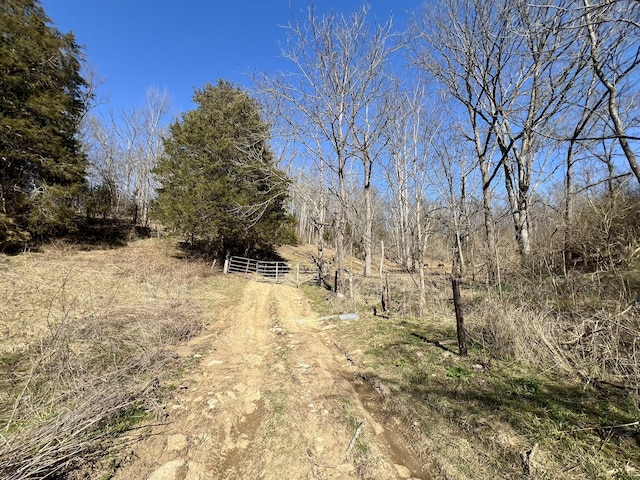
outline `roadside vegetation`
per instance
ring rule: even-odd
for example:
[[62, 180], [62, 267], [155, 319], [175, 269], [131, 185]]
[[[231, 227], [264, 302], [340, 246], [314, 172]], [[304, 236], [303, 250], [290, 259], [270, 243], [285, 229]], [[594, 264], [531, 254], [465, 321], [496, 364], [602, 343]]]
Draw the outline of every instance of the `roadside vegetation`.
[[[320, 315], [358, 311], [357, 321], [335, 321], [339, 328], [330, 330], [338, 348], [358, 368], [354, 381], [376, 390], [385, 414], [399, 419], [398, 429], [418, 452], [428, 452], [425, 462], [443, 478], [603, 478], [636, 478], [638, 474], [638, 364], [635, 354], [640, 313], [632, 298], [638, 276], [637, 266], [597, 275], [575, 271], [567, 275], [510, 276], [496, 289], [464, 281], [463, 302], [469, 341], [469, 357], [458, 356], [449, 274], [437, 266], [429, 271], [429, 298], [422, 308], [412, 276], [398, 271], [388, 262], [391, 309], [381, 314], [381, 279], [355, 276], [353, 296], [336, 297], [330, 290], [309, 284], [301, 286]], [[41, 252], [3, 258], [2, 294], [7, 300], [0, 310], [5, 332], [0, 363], [3, 373], [1, 415], [4, 441], [0, 453], [2, 478], [27, 478], [48, 475], [70, 475], [79, 470], [105, 475], [118, 468], [117, 454], [146, 434], [148, 426], [165, 421], [165, 406], [187, 365], [176, 353], [179, 344], [198, 334], [226, 305], [236, 300], [236, 283], [225, 283], [210, 262], [190, 260], [171, 238], [139, 239], [124, 247], [93, 249], [55, 242]], [[351, 453], [365, 478], [375, 478], [367, 431], [359, 435]], [[287, 247], [280, 252], [294, 261], [309, 260], [309, 247]], [[345, 427], [354, 430], [359, 426], [345, 398]], [[349, 257], [349, 263], [357, 267], [360, 261]]]
[[[612, 241], [612, 236], [625, 234], [633, 245], [638, 233], [636, 219], [622, 215], [611, 223], [609, 235], [602, 235], [602, 223], [594, 221], [581, 227], [579, 262], [564, 272], [553, 251], [532, 259], [526, 268], [504, 273], [498, 286], [488, 286], [473, 280], [471, 273], [463, 278], [462, 300], [468, 344], [468, 356], [459, 356], [455, 317], [452, 300], [451, 275], [433, 259], [427, 272], [428, 288], [425, 303], [421, 302], [415, 274], [398, 271], [394, 264], [385, 262], [382, 278], [351, 276], [353, 288], [340, 298], [325, 289], [304, 286], [309, 298], [330, 313], [359, 312], [358, 322], [339, 322], [335, 340], [341, 351], [358, 367], [359, 375], [379, 391], [388, 413], [403, 419], [402, 427], [419, 452], [425, 446], [443, 478], [538, 478], [631, 479], [640, 476], [640, 374], [638, 344], [640, 337], [640, 256], [626, 254], [627, 241]], [[390, 291], [391, 307], [385, 313], [380, 302], [387, 287]], [[618, 211], [638, 211], [635, 197]], [[359, 271], [360, 261], [352, 259], [353, 271]], [[609, 201], [604, 198], [597, 208], [604, 209]]]
[[[337, 330], [341, 349], [354, 361], [369, 382], [387, 389], [386, 408], [403, 419], [407, 434], [418, 445], [427, 445], [444, 478], [523, 478], [526, 474], [536, 478], [637, 478], [640, 461], [637, 446], [640, 439], [636, 359], [627, 341], [637, 338], [640, 312], [629, 313], [623, 322], [595, 334], [597, 338], [589, 338], [593, 326], [591, 314], [574, 310], [573, 319], [544, 313], [535, 306], [518, 306], [500, 301], [494, 294], [469, 286], [465, 289], [466, 317], [471, 342], [468, 357], [458, 356], [454, 316], [447, 281], [445, 277], [439, 282], [430, 314], [422, 316], [395, 313], [389, 318], [372, 315], [369, 307], [355, 306], [361, 309], [359, 322], [347, 322]], [[604, 358], [614, 358], [622, 364], [633, 365], [625, 375], [605, 369]], [[600, 313], [600, 324], [618, 323], [619, 317]], [[376, 288], [369, 291], [372, 302]]]
[[[212, 277], [210, 265], [202, 261], [185, 260], [173, 241], [147, 238], [119, 248], [91, 250], [67, 243], [53, 243], [41, 252], [1, 258], [0, 294], [5, 300], [0, 307], [3, 337], [0, 347], [0, 424], [2, 439], [0, 450], [0, 476], [5, 479], [64, 478], [79, 469], [98, 475], [93, 469], [107, 462], [116, 445], [121, 453], [127, 445], [144, 435], [147, 425], [165, 421], [164, 405], [172, 393], [167, 386], [175, 383], [184, 365], [175, 351], [178, 345], [198, 334], [224, 302], [224, 287]], [[205, 295], [202, 289], [206, 283], [222, 293]]]

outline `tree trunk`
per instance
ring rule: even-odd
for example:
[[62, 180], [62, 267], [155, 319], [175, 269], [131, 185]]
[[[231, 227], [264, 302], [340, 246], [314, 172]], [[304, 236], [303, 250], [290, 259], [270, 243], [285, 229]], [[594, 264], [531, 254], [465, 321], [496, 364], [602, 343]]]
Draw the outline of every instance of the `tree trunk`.
[[364, 262], [364, 271], [363, 273], [365, 277], [371, 276], [372, 272], [372, 242], [373, 220], [372, 194], [370, 184], [371, 183], [367, 182], [364, 189], [365, 211], [365, 230], [363, 238]]
[[503, 163], [505, 175], [505, 185], [507, 192], [515, 233], [515, 237], [519, 252], [522, 259], [529, 255], [530, 251], [529, 222], [529, 218], [527, 192], [527, 183], [519, 180], [516, 187], [514, 184], [515, 180], [513, 172], [508, 158], [504, 158]]
[[326, 199], [324, 187], [324, 168], [322, 164], [320, 167], [321, 179], [320, 203], [318, 212], [318, 220], [314, 224], [316, 230], [318, 257], [318, 286], [324, 287], [325, 283], [324, 251], [324, 238], [326, 206]]
[[487, 272], [487, 284], [491, 286], [496, 284], [498, 279], [495, 236], [492, 212], [492, 195], [489, 182], [490, 180], [488, 169], [486, 164], [481, 164], [481, 170], [483, 186], [483, 214], [485, 231]]
[[344, 240], [346, 220], [345, 215], [345, 211], [347, 202], [347, 198], [345, 184], [344, 160], [339, 158], [339, 164], [343, 167], [338, 169], [338, 181], [339, 185], [338, 196], [338, 207], [337, 218], [334, 219], [335, 245], [336, 249], [335, 262], [336, 275], [335, 276], [335, 293], [340, 294], [344, 294], [344, 273], [345, 269], [344, 258]]
[[575, 188], [573, 176], [574, 168], [573, 152], [575, 142], [572, 138], [570, 142], [567, 153], [565, 180], [565, 198], [564, 221], [563, 257], [563, 266], [565, 273], [572, 263], [572, 255], [569, 246], [572, 241], [572, 225], [574, 216], [575, 198]]
[[466, 331], [465, 331], [460, 290], [460, 279], [454, 276], [452, 280], [453, 299], [455, 311], [457, 332], [459, 351], [459, 356], [467, 356], [467, 350]]

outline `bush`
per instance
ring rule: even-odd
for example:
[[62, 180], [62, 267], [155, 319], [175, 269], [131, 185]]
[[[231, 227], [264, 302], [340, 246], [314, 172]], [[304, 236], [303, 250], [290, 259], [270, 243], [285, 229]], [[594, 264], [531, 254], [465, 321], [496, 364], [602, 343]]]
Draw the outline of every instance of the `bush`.
[[640, 194], [621, 191], [617, 191], [594, 200], [584, 199], [578, 209], [565, 254], [571, 267], [587, 271], [607, 270], [621, 266], [629, 267], [638, 262], [640, 243]]
[[2, 250], [7, 253], [13, 253], [24, 248], [31, 238], [30, 234], [16, 225], [13, 219], [4, 214], [0, 213], [0, 246]]

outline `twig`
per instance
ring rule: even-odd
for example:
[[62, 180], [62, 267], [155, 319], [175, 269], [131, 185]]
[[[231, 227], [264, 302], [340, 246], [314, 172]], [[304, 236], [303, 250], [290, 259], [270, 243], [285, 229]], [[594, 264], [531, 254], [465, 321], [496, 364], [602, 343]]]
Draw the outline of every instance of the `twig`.
[[526, 476], [530, 476], [533, 472], [533, 458], [536, 452], [539, 445], [538, 443], [535, 443], [531, 449], [527, 452], [525, 452], [525, 474]]
[[345, 453], [344, 457], [343, 462], [346, 461], [357, 440], [358, 437], [361, 433], [365, 425], [365, 420], [362, 420], [358, 426], [352, 439]]
[[336, 341], [333, 342], [336, 347], [346, 358], [352, 365], [357, 366], [357, 364], [351, 357], [347, 351], [341, 347], [340, 346]]
[[[613, 318], [622, 316], [632, 309], [634, 307], [638, 306], [638, 305], [637, 301], [634, 301], [624, 310], [613, 316], [615, 317]], [[639, 297], [640, 299], [640, 295], [639, 293]]]
[[622, 424], [605, 426], [587, 427], [562, 431], [558, 433], [573, 433], [582, 431], [603, 430], [609, 429], [610, 430], [614, 430], [618, 428], [622, 428], [627, 427], [636, 426], [640, 425], [640, 421], [629, 422], [631, 423]]

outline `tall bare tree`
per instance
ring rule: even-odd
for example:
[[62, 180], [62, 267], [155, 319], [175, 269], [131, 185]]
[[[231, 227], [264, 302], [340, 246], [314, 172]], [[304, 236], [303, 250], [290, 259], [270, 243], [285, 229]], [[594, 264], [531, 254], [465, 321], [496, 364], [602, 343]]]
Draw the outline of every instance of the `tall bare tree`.
[[152, 87], [147, 90], [145, 102], [142, 107], [134, 107], [117, 115], [113, 113], [104, 121], [94, 116], [85, 118], [84, 145], [90, 161], [90, 176], [93, 176], [93, 182], [113, 189], [112, 195], [116, 212], [129, 205], [132, 209], [131, 215], [133, 223], [147, 225], [149, 218], [149, 205], [155, 187], [153, 177], [151, 172], [162, 153], [162, 137], [165, 131], [169, 104], [169, 94]]
[[[520, 254], [524, 257], [531, 251], [530, 226], [530, 202], [537, 180], [549, 167], [550, 138], [576, 78], [584, 64], [574, 58], [575, 26], [567, 27], [571, 19], [570, 1], [550, 4], [533, 4], [523, 0], [492, 2], [477, 0], [448, 0], [444, 9], [440, 6], [431, 30], [424, 28], [419, 33], [430, 42], [424, 65], [436, 74], [451, 95], [463, 105], [468, 114], [470, 129], [469, 139], [474, 143], [483, 184], [488, 252], [494, 249], [491, 216], [491, 185], [501, 169]], [[491, 281], [495, 258], [489, 253], [489, 277]]]
[[495, 42], [485, 41], [494, 38], [494, 33], [502, 29], [502, 19], [498, 16], [493, 3], [480, 0], [447, 0], [439, 3], [433, 10], [426, 9], [414, 26], [414, 36], [417, 41], [414, 45], [416, 60], [420, 66], [433, 75], [441, 84], [445, 92], [462, 105], [468, 120], [465, 136], [473, 145], [482, 181], [482, 194], [486, 250], [487, 283], [493, 284], [498, 280], [495, 231], [493, 213], [493, 186], [502, 166], [495, 154], [497, 148], [496, 137], [498, 118], [492, 97], [497, 88], [498, 75], [503, 61], [503, 38], [497, 37]]
[[531, 252], [530, 226], [530, 198], [534, 191], [534, 169], [542, 170], [549, 143], [548, 139], [561, 110], [565, 107], [567, 94], [572, 88], [576, 75], [584, 65], [580, 62], [575, 64], [573, 56], [573, 34], [565, 27], [569, 19], [561, 2], [552, 5], [542, 4], [538, 5], [519, 0], [514, 2], [505, 2], [500, 13], [503, 18], [507, 19], [503, 25], [504, 33], [497, 34], [508, 38], [503, 55], [508, 60], [500, 69], [496, 92], [492, 95], [493, 109], [498, 117], [496, 138], [500, 149], [506, 188], [520, 254], [526, 256]]
[[367, 8], [363, 8], [359, 14], [353, 18], [351, 43], [357, 56], [351, 59], [352, 69], [352, 88], [349, 98], [350, 130], [351, 134], [350, 145], [354, 156], [360, 160], [362, 165], [362, 182], [364, 202], [364, 229], [362, 236], [364, 263], [364, 276], [370, 276], [372, 272], [372, 236], [374, 216], [372, 198], [372, 182], [374, 167], [380, 160], [385, 151], [384, 133], [394, 114], [392, 105], [386, 101], [385, 92], [390, 86], [388, 73], [390, 69], [389, 63], [392, 53], [400, 47], [395, 40], [397, 36], [392, 30], [391, 20], [371, 28], [367, 23]]
[[631, 106], [632, 99], [629, 95], [629, 88], [637, 88], [638, 74], [640, 70], [640, 2], [632, 0], [581, 0], [584, 8], [582, 19], [586, 33], [583, 37], [588, 46], [592, 69], [607, 93], [607, 109], [613, 134], [619, 144], [636, 179], [640, 182], [640, 163], [630, 142], [639, 140], [638, 134], [633, 137], [628, 132], [639, 130], [638, 116], [624, 118], [624, 104]]
[[133, 223], [147, 225], [149, 218], [149, 206], [152, 192], [154, 188], [154, 179], [151, 172], [162, 154], [162, 138], [167, 127], [163, 124], [170, 105], [167, 90], [162, 91], [154, 87], [150, 87], [147, 91], [144, 105], [122, 114], [121, 118], [123, 127], [119, 130], [122, 143], [125, 147], [124, 152], [124, 158], [127, 182], [126, 186], [133, 201]]
[[[566, 134], [561, 135], [560, 139], [565, 145], [565, 182], [564, 219], [564, 253], [565, 267], [571, 262], [571, 253], [567, 250], [573, 235], [572, 229], [575, 212], [575, 202], [578, 191], [575, 178], [576, 174], [576, 166], [579, 161], [579, 152], [587, 150], [585, 143], [591, 143], [593, 139], [585, 140], [598, 118], [598, 113], [606, 100], [604, 95], [596, 89], [596, 78], [586, 71], [582, 82], [576, 86], [575, 93], [568, 95], [569, 103], [566, 124]], [[574, 97], [575, 101], [570, 101]]]
[[408, 271], [418, 273], [421, 307], [426, 304], [426, 289], [425, 270], [427, 246], [429, 241], [431, 220], [426, 199], [436, 165], [436, 158], [439, 154], [434, 147], [434, 138], [439, 135], [443, 120], [437, 99], [430, 97], [424, 81], [417, 79], [415, 84], [398, 81], [394, 82], [394, 88], [387, 91], [387, 101], [393, 113], [384, 134], [387, 153], [387, 161], [385, 165], [387, 187], [390, 192], [393, 216], [391, 227], [397, 232], [398, 256], [402, 265]]
[[[344, 259], [347, 216], [350, 200], [348, 193], [348, 177], [350, 163], [356, 158], [361, 160], [364, 171], [362, 176], [365, 193], [371, 188], [372, 168], [379, 155], [377, 147], [385, 121], [377, 117], [377, 94], [382, 87], [385, 63], [392, 50], [391, 41], [393, 37], [390, 22], [370, 29], [367, 6], [348, 16], [330, 13], [319, 18], [311, 7], [305, 22], [294, 21], [285, 26], [289, 35], [288, 42], [282, 53], [294, 65], [294, 72], [274, 78], [264, 78], [259, 83], [263, 92], [279, 98], [281, 121], [287, 124], [298, 145], [306, 150], [306, 158], [313, 161], [317, 169], [324, 172], [329, 190], [336, 200], [330, 219], [336, 245], [335, 268], [337, 281], [335, 287], [338, 292], [343, 291], [345, 266]], [[373, 217], [369, 195], [369, 210], [365, 207], [368, 225], [363, 238], [366, 262], [371, 270], [371, 223]]]

